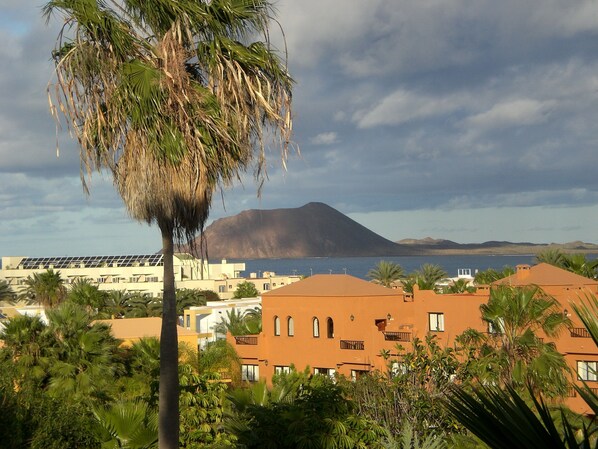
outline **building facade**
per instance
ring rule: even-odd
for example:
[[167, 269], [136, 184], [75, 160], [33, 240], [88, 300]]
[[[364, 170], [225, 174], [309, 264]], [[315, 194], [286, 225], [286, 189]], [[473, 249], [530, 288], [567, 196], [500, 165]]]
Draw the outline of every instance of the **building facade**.
[[[26, 280], [30, 276], [50, 269], [60, 273], [67, 286], [80, 279], [85, 279], [98, 285], [101, 290], [125, 290], [131, 293], [147, 294], [151, 296], [161, 296], [163, 279], [163, 254], [143, 254], [142, 255], [51, 257], [30, 257], [14, 256], [2, 257], [2, 267], [0, 271], [0, 279], [5, 279], [17, 294], [26, 289]], [[272, 272], [264, 273], [263, 277], [244, 278], [240, 275], [245, 269], [245, 263], [231, 263], [224, 259], [219, 264], [211, 264], [184, 253], [174, 255], [174, 264], [175, 284], [177, 289], [190, 289], [211, 290], [217, 292], [222, 299], [228, 299], [232, 297], [239, 283], [251, 281], [260, 293], [300, 280], [300, 276], [279, 276]]]
[[[386, 372], [389, 368], [382, 352], [394, 354], [398, 343], [410, 350], [412, 338], [424, 338], [429, 334], [437, 335], [439, 344], [453, 347], [456, 337], [469, 328], [488, 333], [488, 324], [481, 319], [480, 306], [488, 301], [491, 286], [481, 286], [475, 293], [455, 294], [438, 294], [433, 291], [415, 289], [412, 295], [396, 289], [390, 289], [346, 275], [315, 275], [300, 282], [263, 294], [262, 299], [263, 331], [257, 336], [228, 337], [242, 359], [244, 379], [254, 381], [261, 378], [269, 382], [274, 373], [288, 371], [293, 364], [299, 371], [308, 366], [313, 373], [339, 374], [352, 378], [373, 370]], [[598, 282], [568, 272], [546, 264], [541, 264], [533, 267], [519, 266], [515, 275], [500, 281], [512, 285], [538, 285], [558, 300], [563, 310], [572, 320], [574, 326], [556, 341], [557, 349], [563, 353], [572, 371], [598, 388], [598, 381], [595, 369], [598, 362], [598, 350], [575, 317], [571, 316], [572, 304], [589, 294], [598, 295]], [[568, 399], [568, 405], [578, 411], [586, 411], [580, 398], [573, 396]]]

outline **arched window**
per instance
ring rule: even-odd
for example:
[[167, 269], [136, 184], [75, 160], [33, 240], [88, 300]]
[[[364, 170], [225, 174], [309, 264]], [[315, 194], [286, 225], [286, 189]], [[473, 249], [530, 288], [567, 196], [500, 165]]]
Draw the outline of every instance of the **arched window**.
[[319, 338], [318, 337], [320, 336], [319, 327], [319, 321], [317, 317], [314, 317], [313, 320], [313, 337]]
[[330, 338], [334, 338], [334, 326], [333, 319], [329, 317], [327, 319], [327, 337]]
[[287, 321], [288, 335], [289, 336], [294, 336], [294, 321], [292, 317], [288, 317]]
[[277, 316], [275, 316], [274, 319], [274, 334], [275, 336], [279, 336], [280, 334], [280, 318]]

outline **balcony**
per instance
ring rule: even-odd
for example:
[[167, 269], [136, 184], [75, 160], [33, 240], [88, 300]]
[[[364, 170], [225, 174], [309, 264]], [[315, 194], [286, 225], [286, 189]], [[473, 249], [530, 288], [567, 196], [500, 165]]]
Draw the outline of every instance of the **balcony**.
[[365, 348], [364, 341], [348, 340], [340, 340], [340, 349], [359, 350], [364, 350]]
[[571, 327], [570, 332], [571, 337], [578, 338], [591, 338], [591, 336], [589, 332], [586, 328], [572, 328]]
[[411, 341], [411, 333], [409, 332], [384, 332], [384, 337], [386, 341], [392, 341], [407, 342]]
[[237, 345], [257, 345], [258, 343], [258, 337], [256, 336], [234, 336]]

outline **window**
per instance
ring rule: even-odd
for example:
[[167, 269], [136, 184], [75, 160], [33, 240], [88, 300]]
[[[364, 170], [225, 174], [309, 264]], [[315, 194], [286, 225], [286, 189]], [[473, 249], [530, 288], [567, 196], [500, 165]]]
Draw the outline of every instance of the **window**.
[[264, 283], [263, 286], [263, 291], [269, 291], [270, 289], [270, 284], [268, 283]]
[[314, 374], [318, 374], [325, 375], [332, 377], [334, 377], [336, 371], [332, 368], [314, 368]]
[[220, 285], [218, 288], [219, 293], [223, 293], [226, 292], [226, 286], [224, 285]]
[[241, 368], [242, 376], [242, 380], [245, 381], [251, 382], [255, 382], [259, 380], [259, 366], [257, 365], [242, 365]]
[[186, 328], [189, 329], [190, 329], [190, 316], [189, 314], [185, 316], [186, 320]]
[[590, 381], [598, 381], [597, 370], [598, 366], [598, 362], [594, 361], [577, 361], [577, 372], [579, 380]]
[[351, 379], [354, 381], [361, 377], [361, 376], [369, 374], [368, 373], [368, 371], [364, 370], [351, 370]]
[[280, 318], [277, 316], [275, 316], [274, 319], [274, 335], [276, 336], [280, 336]]
[[287, 322], [288, 332], [288, 336], [294, 336], [294, 321], [292, 317], [288, 317]]
[[287, 374], [291, 372], [291, 370], [289, 366], [275, 366], [274, 372], [276, 373], [274, 374]]
[[440, 332], [444, 331], [444, 314], [442, 313], [429, 313], [429, 330], [432, 331], [436, 332]]
[[313, 320], [313, 337], [318, 338], [319, 338], [320, 335], [319, 330], [319, 321], [317, 317], [314, 317]]
[[390, 367], [391, 376], [394, 377], [401, 375], [405, 375], [407, 372], [407, 367], [404, 363], [396, 361], [392, 361], [394, 362], [391, 362]]
[[334, 338], [334, 324], [332, 318], [328, 317], [330, 318], [327, 318], [327, 337], [330, 338]]

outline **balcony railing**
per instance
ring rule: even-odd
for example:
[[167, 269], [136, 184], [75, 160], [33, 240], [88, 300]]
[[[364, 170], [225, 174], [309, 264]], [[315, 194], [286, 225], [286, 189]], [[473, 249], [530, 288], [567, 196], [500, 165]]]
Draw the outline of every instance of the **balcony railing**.
[[256, 336], [234, 336], [237, 345], [257, 345], [258, 343], [258, 337]]
[[411, 341], [411, 333], [409, 332], [384, 332], [384, 334], [385, 340], [390, 341], [396, 341], [407, 342]]
[[364, 341], [346, 340], [340, 340], [340, 349], [360, 350], [364, 350], [365, 348]]
[[570, 332], [571, 337], [578, 338], [591, 338], [591, 336], [589, 332], [586, 328], [572, 328], [571, 327]]

